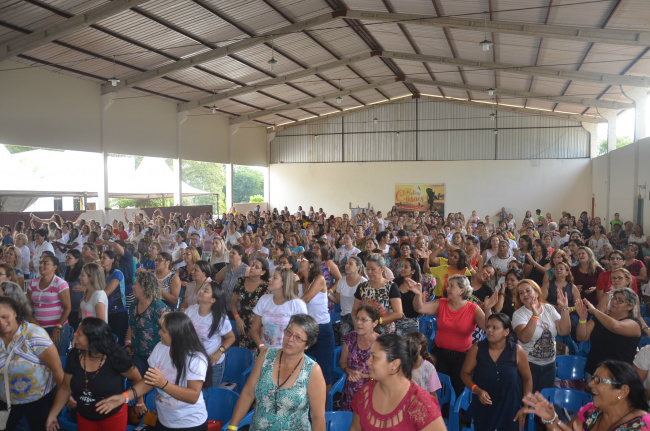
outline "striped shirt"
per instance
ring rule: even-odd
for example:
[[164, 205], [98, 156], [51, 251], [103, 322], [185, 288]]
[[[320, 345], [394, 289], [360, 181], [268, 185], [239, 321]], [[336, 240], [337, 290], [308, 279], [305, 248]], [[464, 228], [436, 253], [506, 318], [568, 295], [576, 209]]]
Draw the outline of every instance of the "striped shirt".
[[34, 315], [37, 322], [44, 327], [52, 327], [56, 325], [61, 317], [63, 309], [61, 301], [59, 297], [59, 293], [69, 288], [68, 283], [58, 276], [54, 276], [49, 286], [42, 290], [39, 287], [40, 277], [30, 281], [29, 288], [31, 292], [31, 298], [34, 305]]
[[0, 400], [6, 402], [6, 396], [4, 388], [4, 369], [10, 350], [14, 351], [8, 369], [9, 384], [12, 403], [19, 404], [29, 403], [38, 400], [49, 393], [54, 387], [54, 382], [51, 370], [38, 357], [53, 343], [45, 330], [39, 326], [24, 322], [19, 327], [9, 346], [5, 346], [4, 342], [0, 339], [0, 388]]

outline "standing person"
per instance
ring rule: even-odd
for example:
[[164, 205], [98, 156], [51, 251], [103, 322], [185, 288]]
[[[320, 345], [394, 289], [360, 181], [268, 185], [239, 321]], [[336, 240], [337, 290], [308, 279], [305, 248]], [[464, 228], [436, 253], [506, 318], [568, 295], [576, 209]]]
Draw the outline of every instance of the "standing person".
[[33, 307], [35, 320], [45, 329], [52, 339], [60, 356], [65, 356], [69, 345], [71, 331], [67, 320], [71, 310], [71, 305], [69, 287], [66, 281], [55, 275], [59, 264], [58, 259], [52, 255], [46, 253], [40, 261], [38, 277], [30, 281], [27, 294]]
[[211, 277], [211, 267], [207, 261], [200, 260], [193, 264], [191, 271], [191, 280], [188, 284], [182, 299], [181, 311], [185, 310], [190, 306], [198, 303], [198, 295], [200, 291], [204, 286], [212, 281]]
[[30, 250], [27, 246], [28, 242], [27, 236], [23, 233], [16, 234], [15, 243], [16, 247], [20, 248], [22, 260], [21, 265], [21, 269], [26, 279], [31, 279], [30, 269], [29, 268], [31, 260], [31, 254]]
[[44, 229], [37, 229], [34, 233], [35, 247], [30, 265], [30, 271], [32, 274], [32, 278], [40, 277], [40, 270], [39, 266], [43, 252], [49, 252], [54, 254], [54, 250], [51, 244], [47, 241], [48, 235], [47, 231]]
[[571, 324], [569, 314], [569, 308], [566, 295], [558, 290], [557, 301], [561, 309], [561, 314], [551, 305], [544, 301], [541, 289], [533, 280], [525, 279], [517, 283], [518, 295], [516, 303], [517, 309], [513, 315], [512, 324], [517, 335], [518, 343], [525, 351], [529, 361], [533, 382], [533, 392], [553, 386], [556, 372], [555, 363], [556, 347], [555, 338], [558, 334], [562, 336], [569, 335], [571, 330]]
[[561, 311], [561, 307], [557, 301], [559, 291], [562, 291], [567, 297], [568, 304], [574, 304], [575, 301], [581, 298], [580, 293], [577, 287], [574, 283], [573, 276], [571, 272], [569, 264], [560, 261], [555, 267], [552, 275], [550, 279], [546, 300], [550, 304], [556, 307], [559, 313]]
[[391, 422], [394, 430], [412, 430], [441, 431], [446, 429], [443, 421], [438, 403], [431, 395], [411, 380], [412, 368], [418, 357], [418, 348], [417, 344], [395, 334], [384, 334], [372, 345], [368, 367], [372, 380], [359, 390], [352, 401], [353, 419], [350, 431], [376, 431], [386, 429], [387, 420]]
[[127, 250], [126, 243], [122, 240], [118, 240], [114, 242], [99, 240], [99, 241], [113, 250], [118, 261], [118, 266], [124, 277], [124, 293], [127, 309], [133, 301], [132, 287], [135, 279], [135, 260], [133, 254]]
[[[156, 396], [157, 423], [155, 429], [162, 430], [206, 431], [208, 415], [202, 392], [208, 369], [208, 356], [188, 316], [179, 312], [170, 312], [161, 317], [161, 340], [154, 349], [148, 361], [150, 367], [142, 379], [132, 387], [138, 395], [143, 395], [155, 388], [159, 391]], [[107, 413], [131, 400], [129, 390], [120, 395], [115, 395], [97, 402], [98, 413]]]
[[128, 324], [128, 318], [125, 297], [124, 276], [120, 270], [115, 253], [111, 249], [103, 252], [99, 263], [104, 271], [106, 284], [105, 293], [108, 298], [108, 325], [112, 328], [113, 332], [118, 338], [118, 343], [123, 347]]
[[81, 319], [80, 318], [79, 309], [80, 303], [84, 296], [85, 288], [81, 286], [80, 277], [84, 264], [80, 251], [73, 249], [66, 254], [66, 269], [64, 279], [68, 284], [70, 292], [71, 302], [71, 310], [69, 318], [69, 324], [74, 332], [78, 326]]
[[526, 256], [527, 260], [524, 266], [524, 276], [532, 280], [537, 284], [541, 286], [543, 283], [544, 275], [550, 266], [550, 260], [545, 243], [539, 239], [534, 239], [532, 247], [532, 253], [528, 253]]
[[254, 315], [250, 335], [260, 351], [265, 351], [269, 348], [282, 346], [284, 330], [287, 326], [290, 319], [294, 314], [307, 314], [306, 303], [297, 297], [295, 290], [295, 275], [290, 269], [278, 267], [271, 277], [268, 287], [268, 294], [262, 296], [253, 310]]
[[348, 258], [360, 254], [361, 250], [354, 246], [353, 238], [352, 238], [351, 234], [347, 233], [343, 235], [343, 244], [337, 251], [335, 260], [338, 264], [340, 268], [344, 268]]
[[[214, 278], [214, 281], [221, 284], [225, 288], [228, 303], [231, 303], [235, 285], [240, 278], [244, 277], [248, 268], [248, 264], [244, 260], [246, 256], [244, 248], [240, 245], [233, 245], [229, 253], [229, 263], [223, 268], [219, 272]], [[229, 312], [229, 319], [233, 321], [234, 317]]]
[[490, 430], [518, 431], [522, 428], [527, 417], [520, 409], [521, 400], [524, 394], [532, 393], [533, 382], [526, 354], [522, 347], [509, 340], [511, 321], [505, 314], [497, 313], [489, 317], [487, 323], [487, 338], [476, 343], [470, 348], [465, 359], [461, 373], [461, 377], [466, 387], [470, 388], [474, 395], [471, 405], [474, 427], [477, 431]]
[[[624, 269], [625, 256], [623, 251], [615, 250], [609, 253], [608, 258], [609, 266], [608, 270], [601, 273], [598, 278], [597, 285], [597, 293], [598, 303], [597, 308], [602, 311], [606, 311], [610, 292], [615, 289], [614, 283], [611, 279], [613, 272], [620, 269]], [[634, 292], [638, 294], [637, 282], [635, 277], [631, 275], [631, 282], [628, 287], [630, 287]]]
[[338, 280], [333, 289], [334, 293], [330, 291], [329, 300], [335, 304], [340, 303], [341, 309], [341, 336], [343, 337], [354, 329], [354, 325], [351, 313], [354, 305], [354, 296], [359, 284], [367, 281], [367, 277], [364, 266], [361, 260], [358, 256], [353, 256], [348, 259], [345, 266], [345, 272], [346, 276]]
[[[0, 296], [0, 314], [1, 318], [0, 333], [0, 362], [3, 366], [0, 376], [0, 408], [6, 410], [7, 394], [10, 398], [11, 408], [6, 426], [6, 430], [15, 430], [20, 420], [25, 417], [31, 430], [45, 430], [47, 416], [55, 397], [54, 385], [60, 386], [63, 381], [63, 372], [61, 362], [55, 346], [43, 327], [28, 322], [30, 315], [15, 299], [5, 296]], [[11, 382], [29, 382], [30, 384], [11, 384], [9, 394], [5, 389], [5, 372]]]
[[163, 252], [164, 253], [159, 253], [155, 261], [156, 266], [154, 273], [159, 285], [161, 295], [163, 300], [170, 310], [176, 310], [181, 292], [181, 283], [179, 278], [175, 271], [172, 271], [172, 257], [169, 253]]
[[581, 290], [581, 296], [592, 304], [596, 304], [598, 301], [596, 289], [599, 275], [604, 271], [596, 259], [593, 251], [589, 247], [583, 246], [578, 248], [577, 256], [579, 264], [571, 268], [571, 272], [573, 276], [575, 285]]
[[[322, 273], [325, 279], [327, 290], [328, 288], [328, 298], [335, 293], [334, 287], [341, 278], [341, 273], [338, 267], [332, 258], [333, 252], [329, 249], [324, 241], [318, 241], [317, 245], [313, 246], [313, 251], [318, 259], [321, 261], [321, 267]], [[328, 308], [330, 312], [334, 311], [333, 303], [329, 299]]]
[[108, 298], [104, 290], [106, 285], [103, 269], [95, 262], [84, 265], [79, 277], [80, 282], [84, 292], [82, 299], [79, 306], [79, 314], [80, 320], [90, 317], [96, 317], [103, 320], [108, 324]]
[[228, 253], [224, 240], [218, 235], [212, 238], [212, 248], [209, 262], [212, 268], [213, 274], [217, 274], [225, 267], [228, 262]]
[[404, 335], [411, 332], [417, 332], [419, 329], [419, 313], [414, 310], [413, 305], [413, 301], [415, 297], [414, 293], [409, 290], [409, 280], [421, 284], [421, 277], [419, 265], [415, 259], [409, 257], [403, 262], [401, 270], [401, 276], [394, 281], [398, 286], [402, 301], [403, 317], [395, 322], [397, 334]]
[[220, 387], [225, 369], [226, 350], [231, 347], [235, 340], [231, 325], [226, 312], [225, 292], [217, 283], [211, 282], [203, 286], [199, 292], [198, 303], [189, 307], [185, 312], [190, 318], [202, 343], [205, 348], [212, 366], [212, 374], [211, 383], [212, 387]]
[[182, 266], [185, 266], [185, 263], [183, 253], [184, 249], [187, 248], [186, 239], [186, 234], [183, 230], [179, 230], [174, 237], [174, 242], [171, 255], [172, 255], [172, 267], [174, 271], [178, 271]]
[[[97, 401], [124, 392], [123, 378], [127, 378], [134, 384], [141, 380], [141, 376], [128, 354], [116, 344], [110, 328], [104, 320], [89, 316], [80, 325], [77, 332], [75, 347], [67, 357], [63, 384], [59, 386], [54, 402], [47, 419], [47, 429], [58, 429], [58, 416], [71, 395], [76, 402], [76, 416], [78, 429], [108, 431], [125, 429], [128, 415], [126, 403], [104, 414], [97, 413]], [[126, 390], [130, 397], [137, 399], [136, 412], [142, 414], [146, 411], [142, 397], [133, 390]]]
[[[516, 300], [518, 296], [517, 283], [524, 278], [521, 270], [516, 268], [510, 268], [506, 274], [505, 282], [501, 284], [497, 303], [493, 308], [494, 313], [504, 313], [511, 321], [515, 310]], [[513, 338], [513, 334], [510, 332], [510, 338]]]
[[268, 262], [266, 259], [258, 258], [252, 262], [247, 276], [240, 278], [235, 286], [230, 306], [237, 326], [237, 334], [235, 343], [237, 347], [247, 348], [256, 351], [257, 347], [252, 337], [250, 332], [252, 328], [254, 315], [253, 311], [262, 296], [267, 293], [269, 279]]

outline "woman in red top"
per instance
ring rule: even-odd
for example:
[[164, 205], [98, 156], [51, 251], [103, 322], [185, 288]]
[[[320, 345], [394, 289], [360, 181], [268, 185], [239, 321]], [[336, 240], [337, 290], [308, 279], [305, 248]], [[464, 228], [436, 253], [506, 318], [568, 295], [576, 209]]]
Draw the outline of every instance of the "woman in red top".
[[437, 359], [436, 369], [440, 372], [450, 376], [454, 389], [459, 395], [463, 390], [464, 384], [460, 378], [460, 374], [466, 353], [472, 346], [472, 334], [478, 325], [484, 332], [486, 328], [486, 317], [492, 314], [491, 308], [496, 304], [498, 297], [498, 290], [492, 296], [486, 298], [483, 309], [477, 304], [468, 301], [473, 291], [469, 280], [464, 275], [453, 275], [448, 280], [447, 298], [442, 298], [429, 302], [423, 302], [421, 286], [415, 282], [409, 283], [409, 289], [414, 293], [413, 306], [416, 312], [423, 314], [437, 315], [437, 330], [434, 345], [430, 351]]
[[411, 370], [419, 355], [418, 344], [395, 334], [386, 334], [377, 338], [370, 351], [370, 356], [367, 362], [369, 373], [372, 380], [364, 385], [352, 399], [353, 421], [349, 431], [380, 431], [384, 430], [399, 431], [441, 431], [446, 430], [437, 400], [411, 380]]
[[[606, 312], [606, 308], [610, 298], [604, 298], [609, 292], [614, 290], [611, 280], [611, 273], [618, 269], [624, 268], [625, 259], [624, 252], [620, 250], [614, 250], [608, 254], [609, 270], [601, 273], [598, 278], [597, 285], [597, 294], [598, 304], [597, 308], [602, 312]], [[629, 286], [635, 293], [639, 294], [637, 284], [636, 278], [632, 275], [632, 282]]]

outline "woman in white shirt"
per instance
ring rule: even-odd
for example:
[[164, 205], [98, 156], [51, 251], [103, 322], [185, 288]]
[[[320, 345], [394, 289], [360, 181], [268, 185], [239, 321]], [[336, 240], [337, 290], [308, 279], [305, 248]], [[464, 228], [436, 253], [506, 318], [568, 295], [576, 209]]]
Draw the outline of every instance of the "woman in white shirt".
[[216, 282], [204, 283], [198, 294], [198, 303], [187, 308], [185, 312], [191, 319], [198, 335], [205, 348], [212, 366], [212, 387], [220, 387], [225, 368], [225, 352], [234, 343], [235, 339], [231, 324], [227, 317], [226, 308], [226, 296], [224, 291]]
[[330, 301], [334, 303], [340, 303], [341, 309], [341, 338], [354, 329], [354, 325], [351, 314], [354, 303], [354, 295], [359, 284], [363, 282], [367, 281], [367, 277], [364, 266], [361, 259], [356, 256], [352, 256], [347, 261], [345, 267], [346, 276], [338, 280], [331, 290], [329, 296]]
[[85, 290], [84, 295], [79, 307], [80, 321], [87, 317], [96, 317], [103, 320], [108, 324], [108, 299], [105, 291], [105, 275], [103, 269], [96, 263], [87, 263], [82, 269], [79, 278], [81, 285]]
[[180, 231], [175, 234], [175, 240], [172, 253], [172, 269], [175, 271], [184, 266], [185, 266], [185, 262], [183, 258], [183, 249], [187, 248], [186, 239], [186, 235], [184, 231]]

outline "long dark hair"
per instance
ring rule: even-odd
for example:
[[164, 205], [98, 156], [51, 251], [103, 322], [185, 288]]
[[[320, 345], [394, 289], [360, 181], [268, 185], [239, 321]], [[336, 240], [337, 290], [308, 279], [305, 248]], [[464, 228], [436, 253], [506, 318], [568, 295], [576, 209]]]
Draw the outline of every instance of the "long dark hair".
[[77, 261], [75, 265], [72, 268], [68, 267], [66, 269], [65, 278], [64, 276], [66, 282], [74, 282], [78, 281], [79, 277], [84, 264], [83, 260], [81, 258], [81, 252], [76, 249], [71, 249], [66, 253], [73, 256]]
[[418, 345], [420, 350], [420, 355], [426, 360], [435, 366], [436, 364], [435, 358], [428, 352], [429, 342], [425, 336], [425, 335], [419, 332], [411, 332], [406, 334], [405, 333], [405, 337]]
[[[410, 278], [417, 283], [419, 283], [421, 277], [419, 264], [417, 262], [414, 258], [409, 257], [405, 259], [405, 262], [408, 262], [411, 268], [414, 272], [414, 273]], [[398, 286], [404, 283], [405, 277], [401, 276], [395, 280], [395, 282]]]
[[320, 259], [312, 252], [304, 252], [303, 256], [312, 266], [309, 271], [307, 281], [310, 283], [314, 281], [318, 276], [322, 274], [322, 270], [321, 263]]
[[224, 318], [227, 314], [226, 303], [226, 292], [219, 284], [213, 281], [210, 285], [212, 292], [212, 298], [216, 300], [211, 307], [212, 321], [208, 336], [208, 337], [212, 337], [222, 325]]
[[80, 326], [88, 341], [88, 353], [95, 354], [99, 353], [107, 357], [106, 361], [114, 370], [123, 370], [134, 366], [133, 360], [129, 355], [126, 350], [120, 348], [115, 339], [109, 325], [102, 319], [94, 317], [85, 317], [81, 323]]
[[415, 341], [408, 340], [401, 336], [396, 334], [383, 334], [376, 339], [376, 343], [380, 346], [385, 353], [388, 362], [392, 362], [399, 359], [401, 363], [400, 368], [404, 376], [410, 380], [413, 365], [417, 360], [419, 356], [419, 346]]
[[542, 259], [543, 259], [548, 257], [548, 250], [546, 246], [546, 245], [542, 239], [536, 238], [533, 242], [539, 245], [541, 249], [542, 253]]
[[259, 261], [261, 265], [264, 272], [260, 277], [262, 281], [267, 282], [268, 282], [270, 278], [269, 271], [269, 265], [268, 260], [260, 257], [258, 257], [254, 259], [254, 260], [251, 264], [255, 262], [254, 261]]
[[503, 328], [508, 330], [509, 331], [507, 339], [507, 341], [511, 341], [512, 334], [513, 332], [511, 322], [511, 318], [507, 315], [503, 313], [493, 313], [488, 317], [487, 321], [490, 322], [488, 321], [495, 319], [502, 323]]
[[457, 269], [462, 269], [467, 268], [467, 255], [464, 250], [459, 249], [454, 250], [450, 251], [450, 253], [456, 253], [458, 254], [458, 258]]
[[607, 368], [611, 375], [613, 380], [619, 384], [611, 385], [616, 389], [620, 389], [623, 385], [627, 385], [629, 388], [628, 398], [631, 406], [636, 409], [641, 410], [647, 410], [647, 398], [643, 383], [637, 373], [631, 365], [625, 362], [612, 360], [607, 360], [602, 362], [598, 366], [598, 368], [603, 367]]
[[164, 315], [163, 318], [166, 329], [171, 339], [170, 354], [173, 366], [175, 367], [177, 373], [175, 382], [176, 386], [186, 376], [186, 367], [190, 363], [192, 358], [202, 355], [204, 360], [210, 365], [207, 353], [197, 334], [193, 324], [189, 317], [185, 313], [179, 312], [171, 312]]
[[108, 274], [112, 274], [115, 270], [119, 269], [119, 263], [116, 257], [116, 255], [114, 251], [110, 250], [107, 250], [102, 253], [108, 257], [108, 258], [113, 260], [112, 266]]

